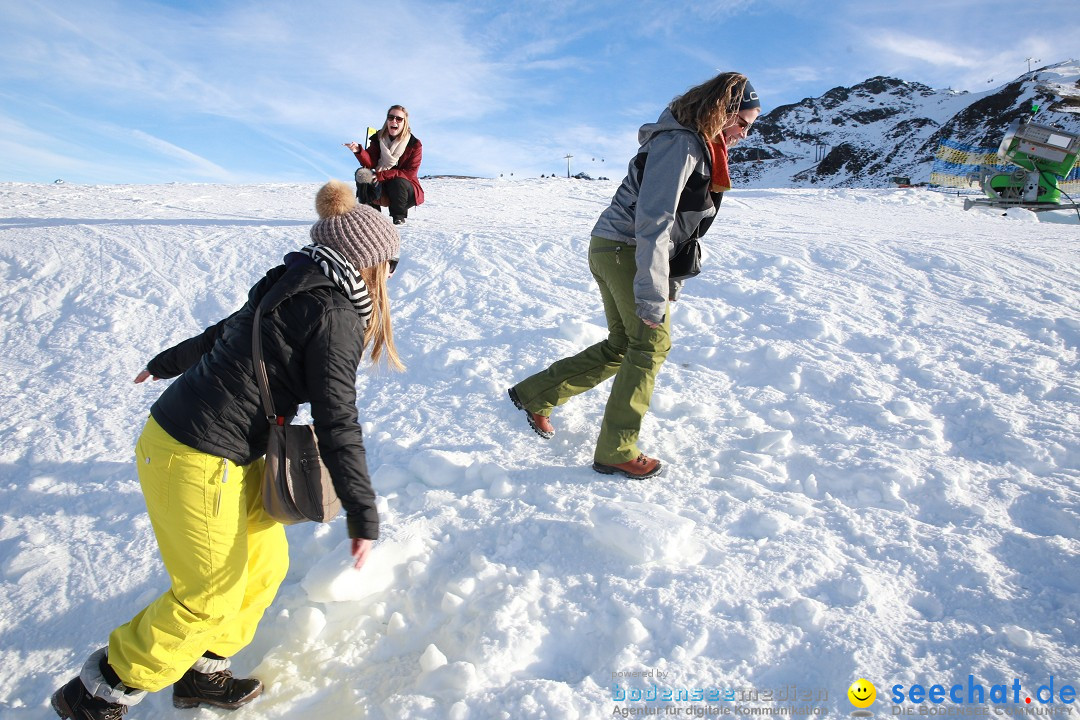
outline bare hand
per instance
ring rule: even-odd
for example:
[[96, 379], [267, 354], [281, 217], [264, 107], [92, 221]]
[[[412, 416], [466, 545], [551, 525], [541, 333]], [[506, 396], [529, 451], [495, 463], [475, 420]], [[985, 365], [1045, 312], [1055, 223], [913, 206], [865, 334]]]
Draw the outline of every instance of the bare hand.
[[354, 568], [360, 570], [366, 561], [374, 544], [374, 540], [354, 538], [351, 542], [351, 554], [355, 559]]
[[355, 153], [360, 150], [360, 145], [356, 142], [351, 142], [347, 143], [344, 143], [344, 146], [348, 148]]
[[656, 329], [660, 327], [660, 324], [647, 319], [642, 318], [642, 322], [651, 328]]
[[[149, 370], [144, 369], [137, 375], [134, 381], [136, 383], [141, 383], [148, 379], [152, 377], [152, 376]], [[152, 379], [156, 381], [161, 378], [155, 377]]]

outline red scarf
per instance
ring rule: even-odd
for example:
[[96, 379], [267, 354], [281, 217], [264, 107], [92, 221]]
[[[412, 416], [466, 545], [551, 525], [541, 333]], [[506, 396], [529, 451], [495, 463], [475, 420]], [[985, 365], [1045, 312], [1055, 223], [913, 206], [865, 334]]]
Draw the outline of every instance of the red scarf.
[[728, 150], [724, 136], [720, 132], [716, 142], [710, 142], [709, 146], [712, 157], [712, 170], [710, 191], [715, 192], [722, 192], [732, 189], [728, 166]]

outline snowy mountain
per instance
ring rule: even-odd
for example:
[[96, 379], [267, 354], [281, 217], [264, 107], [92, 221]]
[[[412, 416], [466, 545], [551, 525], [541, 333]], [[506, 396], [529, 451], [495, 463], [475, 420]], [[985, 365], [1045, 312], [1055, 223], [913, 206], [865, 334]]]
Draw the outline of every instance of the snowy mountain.
[[1080, 132], [1080, 62], [1068, 61], [1038, 69], [998, 88], [980, 93], [935, 90], [922, 84], [878, 76], [849, 88], [837, 87], [817, 98], [807, 98], [795, 104], [778, 107], [758, 119], [750, 136], [731, 152], [733, 180], [754, 187], [891, 187], [890, 176], [909, 176], [913, 182], [927, 182], [934, 156], [941, 141], [951, 139], [995, 150], [1009, 124], [1016, 118], [1027, 114], [1033, 102], [1040, 105], [1039, 121]]
[[[251, 645], [235, 657], [235, 670], [264, 680], [263, 697], [228, 717], [240, 720], [348, 719], [387, 720], [596, 720], [643, 715], [746, 718], [765, 709], [785, 718], [850, 716], [847, 688], [861, 677], [877, 686], [876, 717], [1021, 714], [1024, 703], [944, 705], [891, 701], [894, 686], [970, 684], [1063, 689], [1080, 685], [1080, 317], [1076, 214], [964, 210], [958, 198], [921, 189], [783, 189], [731, 191], [705, 243], [705, 269], [672, 308], [673, 350], [660, 373], [641, 443], [669, 466], [651, 482], [618, 481], [589, 467], [608, 387], [582, 395], [556, 410], [554, 439], [539, 440], [506, 398], [505, 387], [605, 335], [601, 301], [587, 265], [588, 232], [618, 184], [557, 178], [513, 181], [435, 179], [403, 228], [402, 261], [389, 291], [405, 373], [359, 373], [356, 393], [382, 522], [381, 537], [363, 571], [352, 571], [344, 522], [289, 526], [290, 571]], [[168, 587], [132, 461], [135, 437], [165, 382], [131, 382], [152, 355], [239, 308], [250, 285], [308, 237], [317, 185], [56, 186], [0, 183], [0, 653], [0, 720], [55, 719], [46, 699], [122, 623]], [[175, 710], [167, 691], [151, 695], [126, 720], [206, 720], [226, 712]], [[1056, 701], [1031, 707], [1068, 718]], [[702, 693], [699, 700], [663, 699], [665, 693]]]

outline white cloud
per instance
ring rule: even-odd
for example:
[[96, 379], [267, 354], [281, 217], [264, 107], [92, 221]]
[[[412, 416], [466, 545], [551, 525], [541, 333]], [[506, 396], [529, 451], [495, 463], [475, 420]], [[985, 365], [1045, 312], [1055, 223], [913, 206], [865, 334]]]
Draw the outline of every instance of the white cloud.
[[[43, 8], [52, 31], [39, 33], [41, 26], [30, 27], [20, 42], [13, 32], [6, 62], [13, 65], [25, 46], [49, 37], [50, 68], [39, 67], [35, 80], [46, 85], [113, 94], [116, 104], [147, 102], [220, 116], [261, 127], [305, 125], [317, 129], [341, 128], [346, 119], [365, 112], [374, 121], [403, 94], [413, 106], [432, 105], [449, 117], [462, 117], [484, 109], [491, 94], [504, 87], [493, 63], [488, 63], [449, 14], [434, 5], [416, 4], [358, 6], [347, 2], [318, 2], [301, 7], [284, 1], [228, 7], [223, 15], [189, 14], [147, 4], [123, 7], [92, 3], [70, 7], [64, 14]], [[383, 31], [394, 27], [410, 29], [407, 33]]]
[[93, 169], [90, 165], [72, 157], [72, 147], [70, 141], [29, 127], [15, 119], [4, 115], [0, 115], [0, 156], [5, 170], [26, 177], [35, 177], [44, 182], [47, 176], [53, 179], [70, 177], [70, 171], [83, 172]]
[[[78, 136], [65, 132], [56, 133], [33, 128], [10, 116], [0, 115], [0, 152], [5, 172], [40, 182], [47, 182], [59, 178], [79, 182], [97, 182], [101, 179], [126, 178], [133, 181], [154, 182], [169, 179], [166, 168], [175, 168], [178, 160], [186, 177], [204, 181], [241, 182], [243, 178], [202, 157], [141, 131], [105, 124], [87, 124]], [[121, 144], [107, 148], [102, 138], [117, 138]], [[133, 156], [139, 169], [137, 177], [131, 173], [130, 163]], [[66, 124], [72, 118], [62, 118]]]
[[231, 181], [235, 179], [232, 173], [213, 162], [207, 159], [178, 146], [139, 130], [135, 129], [128, 131], [131, 137], [141, 144], [163, 156], [181, 161], [185, 165], [187, 172], [212, 180], [225, 181]]
[[977, 52], [972, 49], [949, 45], [932, 39], [888, 31], [870, 31], [868, 35], [871, 45], [882, 51], [933, 65], [961, 68], [972, 68], [978, 66]]
[[569, 125], [588, 123], [596, 136], [632, 136], [639, 124], [652, 120], [673, 96], [721, 69], [746, 71], [771, 107], [884, 73], [941, 87], [984, 90], [987, 77], [1010, 79], [1023, 71], [1027, 55], [1058, 61], [1077, 19], [1059, 19], [1061, 41], [1038, 26], [1022, 37], [983, 7], [999, 0], [946, 3], [911, 0], [915, 7], [838, 0], [826, 9], [811, 0], [743, 0], [711, 5], [694, 0], [549, 0], [408, 0], [371, 4], [348, 0], [314, 0], [300, 5], [283, 0], [231, 0], [199, 4], [136, 0], [28, 0], [0, 5], [0, 91], [18, 99], [8, 114], [53, 136], [71, 131], [94, 141], [103, 169], [131, 162], [129, 180], [146, 179], [145, 157], [153, 156], [159, 174], [174, 179], [252, 175], [254, 180], [341, 175], [353, 162], [339, 144], [359, 137], [366, 125], [381, 125], [386, 108], [398, 102], [409, 108], [415, 130], [425, 143], [425, 173], [507, 165], [547, 168], [553, 145], [596, 145], [596, 138], [563, 138]]

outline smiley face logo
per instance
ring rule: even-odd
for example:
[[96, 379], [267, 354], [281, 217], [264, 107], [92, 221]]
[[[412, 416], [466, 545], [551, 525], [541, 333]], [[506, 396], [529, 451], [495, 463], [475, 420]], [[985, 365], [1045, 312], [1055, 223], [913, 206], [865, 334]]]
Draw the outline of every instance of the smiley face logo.
[[849, 687], [848, 696], [851, 703], [858, 708], [866, 708], [873, 704], [876, 698], [876, 689], [873, 684], [861, 678]]

